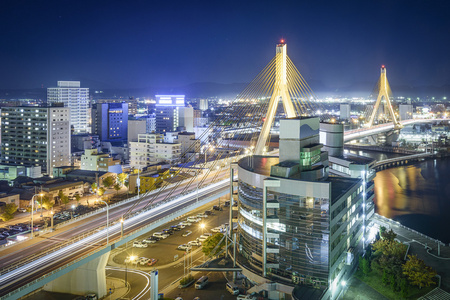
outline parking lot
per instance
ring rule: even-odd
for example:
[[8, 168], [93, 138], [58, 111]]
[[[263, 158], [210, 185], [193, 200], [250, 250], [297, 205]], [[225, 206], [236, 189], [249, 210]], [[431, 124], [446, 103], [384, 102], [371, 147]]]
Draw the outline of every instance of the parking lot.
[[[223, 224], [228, 223], [228, 210], [226, 209], [219, 211], [211, 209], [211, 204], [205, 208], [213, 213], [197, 222], [192, 222], [190, 226], [175, 231], [165, 239], [161, 239], [155, 243], [144, 243], [148, 246], [144, 248], [133, 247], [133, 243], [137, 241], [142, 241], [151, 236], [156, 232], [161, 232], [165, 229], [168, 229], [172, 226], [178, 225], [181, 221], [186, 221], [188, 216], [196, 216], [199, 214], [204, 214], [205, 207], [194, 211], [189, 214], [160, 227], [150, 233], [141, 236], [137, 239], [128, 243], [119, 254], [114, 256], [114, 262], [118, 264], [124, 264], [126, 259], [132, 256], [138, 258], [143, 257], [157, 260], [156, 267], [174, 262], [178, 259], [182, 258], [185, 252], [184, 250], [176, 249], [181, 245], [186, 244], [191, 241], [194, 241], [203, 234], [209, 233], [214, 234], [211, 229]], [[195, 250], [202, 246], [192, 246], [191, 251]], [[192, 232], [188, 236], [183, 236], [188, 231]], [[136, 267], [145, 267], [139, 264]]]

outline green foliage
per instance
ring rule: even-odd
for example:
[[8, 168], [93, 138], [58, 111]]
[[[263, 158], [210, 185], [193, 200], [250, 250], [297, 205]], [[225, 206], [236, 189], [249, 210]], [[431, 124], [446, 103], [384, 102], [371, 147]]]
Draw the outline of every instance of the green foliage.
[[0, 216], [0, 219], [4, 221], [8, 221], [14, 218], [14, 215], [17, 210], [17, 206], [13, 203], [10, 203], [6, 204], [4, 211]]
[[65, 194], [64, 193], [62, 190], [59, 190], [58, 195], [59, 199], [61, 200]]
[[81, 197], [78, 193], [75, 194], [75, 198], [78, 204], [79, 200], [80, 202]]
[[397, 283], [396, 276], [393, 274], [391, 274], [389, 278], [390, 284], [391, 289], [394, 291], [398, 290], [397, 289]]
[[379, 230], [380, 235], [381, 235], [386, 231], [386, 227], [382, 226], [381, 226]]
[[380, 234], [383, 240], [387, 240], [391, 242], [394, 241], [397, 236], [397, 234], [391, 229], [388, 231], [384, 230], [386, 231], [381, 232], [381, 230], [380, 229]]
[[408, 255], [408, 260], [403, 266], [403, 274], [406, 275], [409, 281], [412, 285], [419, 286], [421, 289], [423, 286], [427, 287], [433, 284], [437, 284], [433, 280], [437, 273], [429, 266], [425, 265], [424, 261], [420, 259], [415, 255]]
[[114, 189], [116, 192], [117, 194], [118, 192], [121, 188], [120, 184], [118, 183], [114, 185]]
[[109, 176], [105, 178], [104, 177], [102, 184], [103, 182], [103, 185], [107, 188], [109, 188], [114, 184], [115, 180], [113, 176]]
[[46, 210], [50, 210], [54, 205], [53, 201], [50, 200], [48, 196], [44, 196], [42, 199], [42, 205]]
[[195, 280], [193, 276], [190, 274], [184, 277], [180, 280], [180, 284], [183, 285], [187, 284]]
[[368, 259], [364, 258], [363, 259], [362, 266], [362, 270], [364, 274], [365, 275], [367, 276], [371, 271], [370, 263]]
[[383, 285], [387, 285], [389, 283], [389, 279], [388, 274], [384, 269], [382, 277], [382, 281]]
[[400, 282], [400, 294], [402, 298], [407, 298], [408, 296], [409, 290], [409, 286], [407, 281], [406, 278], [402, 278]]
[[128, 176], [128, 174], [126, 173], [122, 173], [118, 174], [118, 181], [123, 185], [124, 185], [126, 180], [127, 180]]
[[382, 239], [377, 241], [373, 244], [373, 246], [374, 254], [377, 256], [381, 255], [388, 256], [393, 256], [402, 260], [406, 250], [406, 246], [394, 240]]
[[105, 193], [105, 189], [102, 187], [98, 189], [97, 192], [98, 195], [101, 196]]
[[70, 202], [68, 196], [63, 195], [60, 199], [61, 199], [61, 203], [64, 204], [65, 208], [66, 206], [69, 202]]
[[212, 252], [214, 249], [219, 243], [223, 237], [224, 235], [221, 233], [217, 233], [204, 241], [202, 247], [202, 252], [207, 256], [213, 256], [215, 255], [222, 250], [225, 245], [225, 241], [224, 239], [213, 254]]
[[98, 186], [97, 187], [97, 182], [96, 184], [95, 182], [91, 184], [91, 189], [95, 192], [96, 191]]

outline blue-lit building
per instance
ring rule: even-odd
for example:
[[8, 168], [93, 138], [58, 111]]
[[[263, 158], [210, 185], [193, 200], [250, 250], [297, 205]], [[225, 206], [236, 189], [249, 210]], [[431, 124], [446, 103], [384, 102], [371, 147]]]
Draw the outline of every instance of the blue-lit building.
[[127, 140], [128, 122], [128, 103], [97, 103], [92, 106], [92, 132], [94, 135], [98, 135], [101, 141], [114, 140]]

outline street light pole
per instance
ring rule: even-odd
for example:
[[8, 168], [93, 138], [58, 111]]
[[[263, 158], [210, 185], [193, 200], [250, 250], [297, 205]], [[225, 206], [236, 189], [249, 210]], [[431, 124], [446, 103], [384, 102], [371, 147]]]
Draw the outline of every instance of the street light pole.
[[53, 232], [53, 221], [54, 223], [53, 218], [54, 211], [53, 213], [53, 209], [52, 207], [51, 214], [51, 229]]
[[103, 202], [106, 206], [107, 210], [106, 209], [107, 215], [106, 227], [107, 233], [107, 244], [109, 244], [109, 206], [106, 202], [102, 200], [98, 200], [99, 202]]
[[42, 196], [42, 194], [35, 194], [32, 196], [31, 203], [32, 201], [31, 216], [31, 228], [30, 232], [31, 232], [30, 236], [31, 240], [33, 238], [34, 228], [34, 203], [35, 199], [34, 201], [35, 196], [40, 196], [38, 195]]
[[121, 239], [123, 237], [124, 231], [124, 218], [123, 216], [120, 220], [121, 226]]

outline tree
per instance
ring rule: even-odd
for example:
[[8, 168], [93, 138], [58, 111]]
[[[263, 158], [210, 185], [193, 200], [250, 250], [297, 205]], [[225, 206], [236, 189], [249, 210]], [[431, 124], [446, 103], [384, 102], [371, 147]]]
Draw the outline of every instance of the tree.
[[94, 194], [97, 189], [98, 188], [97, 183], [96, 184], [95, 182], [91, 184], [91, 189], [93, 190]]
[[65, 205], [64, 206], [66, 209], [66, 205], [70, 202], [68, 196], [63, 195], [61, 199], [61, 203]]
[[122, 185], [126, 185], [125, 184], [126, 179], [127, 181], [128, 175], [127, 173], [120, 173], [118, 176], [118, 180]]
[[394, 241], [397, 236], [397, 234], [391, 229], [388, 231], [384, 231], [380, 233], [382, 238], [389, 241]]
[[[213, 256], [217, 254], [222, 250], [225, 245], [225, 241], [226, 240], [222, 240], [223, 236], [225, 236], [221, 233], [218, 233], [206, 239], [202, 247], [202, 252], [207, 256]], [[217, 248], [216, 247], [218, 245], [221, 240], [223, 241], [220, 244]], [[212, 252], [215, 248], [216, 248], [216, 251]]]
[[116, 195], [118, 192], [121, 188], [120, 184], [118, 183], [114, 185], [114, 190], [116, 191]]
[[60, 201], [60, 203], [64, 203], [62, 201], [62, 199], [65, 195], [63, 191], [61, 190], [59, 190], [58, 195], [58, 197]]
[[81, 198], [81, 197], [77, 192], [75, 195], [76, 202], [77, 200], [77, 205], [78, 205]]
[[48, 196], [44, 196], [42, 199], [42, 205], [47, 211], [51, 209], [54, 205], [54, 203], [50, 200]]
[[424, 261], [420, 259], [415, 255], [408, 255], [408, 259], [406, 263], [402, 267], [404, 276], [405, 274], [412, 285], [419, 286], [420, 290], [423, 286], [427, 287], [433, 284], [437, 284], [433, 280], [437, 273], [429, 266], [425, 265]]
[[402, 298], [407, 298], [409, 290], [409, 286], [407, 282], [406, 278], [402, 278], [400, 282], [400, 293]]
[[105, 189], [102, 187], [98, 189], [97, 193], [100, 197], [101, 196], [105, 193]]
[[362, 266], [362, 270], [364, 274], [365, 275], [367, 276], [371, 271], [370, 264], [369, 260], [367, 258], [363, 258]]
[[14, 215], [17, 210], [17, 206], [13, 203], [10, 203], [6, 204], [4, 211], [0, 216], [0, 220], [1, 219], [6, 222], [14, 218]]
[[109, 176], [103, 179], [103, 185], [107, 188], [111, 187], [114, 183], [115, 180], [114, 179], [112, 176]]
[[390, 283], [390, 285], [391, 289], [395, 292], [397, 288], [397, 283], [396, 276], [393, 274], [391, 274], [389, 279]]
[[393, 256], [402, 259], [405, 253], [405, 246], [402, 244], [394, 240], [382, 239], [380, 239], [373, 244], [373, 249], [375, 253], [375, 255], [377, 255], [381, 254], [385, 256]]

